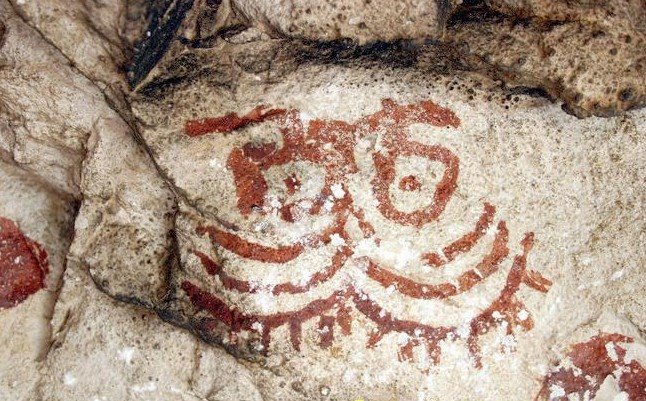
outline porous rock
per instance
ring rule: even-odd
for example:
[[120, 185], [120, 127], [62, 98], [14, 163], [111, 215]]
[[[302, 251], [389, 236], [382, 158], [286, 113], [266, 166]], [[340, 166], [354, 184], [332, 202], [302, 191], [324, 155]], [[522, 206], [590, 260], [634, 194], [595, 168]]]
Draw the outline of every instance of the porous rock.
[[40, 369], [42, 377], [36, 390], [32, 393], [37, 399], [51, 401], [98, 399], [192, 401], [204, 400], [225, 401], [236, 399], [244, 401], [257, 401], [262, 400], [247, 369], [222, 350], [208, 346], [189, 334], [164, 323], [148, 310], [119, 302], [102, 293], [90, 279], [83, 265], [71, 263], [65, 272], [65, 282], [52, 319], [53, 342], [52, 348]]
[[453, 8], [455, 1], [448, 0], [397, 1], [381, 0], [319, 1], [265, 1], [233, 0], [233, 5], [252, 25], [274, 34], [320, 41], [326, 41], [342, 39], [349, 39], [362, 43], [378, 41], [391, 41], [403, 39], [436, 39], [442, 37], [445, 23]]
[[50, 322], [65, 266], [65, 256], [70, 242], [74, 203], [57, 193], [34, 177], [13, 165], [0, 160], [0, 180], [2, 187], [0, 194], [0, 323], [2, 327], [0, 331], [0, 360], [0, 399], [33, 400], [39, 377], [38, 371], [39, 363], [47, 353], [50, 345], [51, 331]]
[[491, 14], [477, 7], [470, 13], [455, 16], [447, 31], [446, 40], [461, 52], [461, 61], [473, 69], [478, 70], [503, 81], [508, 85], [540, 88], [553, 98], [563, 101], [565, 110], [579, 117], [595, 116], [612, 116], [644, 105], [646, 101], [645, 82], [646, 59], [643, 52], [645, 42], [644, 29], [646, 23], [643, 1], [614, 2], [586, 2], [528, 1], [522, 2], [490, 1], [491, 9], [504, 14]]
[[[115, 64], [100, 57], [129, 52], [114, 45], [82, 55], [62, 33], [61, 25], [42, 16], [48, 11], [70, 22], [81, 43], [115, 43], [115, 10], [135, 11], [119, 2], [105, 6], [106, 13], [88, 11], [101, 2], [55, 5], [2, 1], [3, 53], [10, 66], [0, 87], [5, 105], [0, 173], [11, 189], [0, 195], [0, 215], [7, 214], [22, 244], [40, 244], [52, 253], [50, 280], [58, 283], [67, 257], [62, 290], [54, 308], [51, 284], [12, 308], [0, 311], [1, 323], [10, 322], [8, 356], [0, 364], [0, 398], [64, 400], [108, 399], [233, 400], [552, 399], [593, 390], [598, 397], [641, 397], [638, 381], [644, 365], [643, 245], [644, 110], [629, 111], [619, 117], [576, 119], [527, 88], [500, 88], [500, 83], [463, 71], [466, 59], [456, 48], [400, 42], [357, 46], [343, 42], [324, 43], [287, 39], [267, 22], [246, 28], [242, 6], [217, 16], [218, 2], [195, 1], [196, 13], [180, 14], [151, 71], [127, 101], [119, 93], [124, 77], [113, 75]], [[560, 29], [588, 29], [595, 19], [568, 2], [543, 26], [542, 2], [523, 2], [527, 29]], [[635, 106], [627, 103], [613, 110], [582, 103], [578, 115], [609, 114]], [[22, 158], [14, 137], [47, 148]], [[474, 68], [496, 77], [503, 68], [478, 60]], [[545, 75], [541, 69], [526, 85], [542, 87]], [[587, 373], [586, 382], [571, 377], [571, 365]], [[76, 128], [72, 147], [60, 126]], [[488, 6], [511, 17], [512, 13], [493, 0]], [[22, 121], [35, 135], [15, 135]], [[71, 236], [75, 200], [82, 201]], [[36, 326], [23, 338], [14, 334]], [[133, 33], [118, 33], [127, 43]]]
[[[2, 309], [0, 315], [3, 348], [0, 369], [0, 398], [22, 400], [43, 399], [41, 369], [52, 344], [51, 322], [68, 258], [86, 269], [84, 280], [90, 281], [87, 271], [91, 268], [99, 285], [102, 269], [119, 267], [119, 246], [112, 248], [126, 232], [132, 234], [132, 226], [122, 224], [124, 214], [136, 227], [136, 234], [145, 245], [131, 245], [138, 250], [125, 263], [153, 264], [163, 271], [165, 264], [160, 262], [170, 249], [165, 218], [172, 213], [172, 196], [157, 175], [153, 164], [145, 151], [136, 144], [132, 128], [120, 114], [111, 107], [112, 102], [104, 95], [100, 74], [86, 76], [73, 66], [80, 53], [64, 54], [50, 42], [68, 43], [53, 29], [51, 40], [26, 23], [10, 2], [2, 1], [0, 5], [0, 55], [3, 66], [0, 71], [0, 176], [3, 188], [0, 197], [0, 210], [2, 245]], [[140, 299], [159, 296], [160, 289], [151, 277], [134, 274], [122, 276], [131, 292], [139, 288]], [[156, 197], [153, 201], [137, 203], [138, 213], [129, 217], [130, 204], [138, 201], [134, 194], [143, 183], [150, 186], [145, 191]], [[70, 243], [74, 237], [84, 239], [77, 242], [69, 254]], [[71, 364], [80, 357], [73, 353], [66, 357]], [[113, 74], [108, 82], [117, 82], [124, 79]], [[110, 249], [103, 248], [106, 236], [110, 237]], [[112, 280], [114, 292], [119, 294], [118, 283]], [[135, 235], [126, 235], [129, 246]], [[64, 326], [67, 316], [58, 314]], [[75, 214], [82, 199], [81, 214]], [[53, 4], [40, 4], [45, 10]], [[92, 258], [96, 252], [105, 258]], [[45, 28], [49, 21], [40, 20]], [[89, 220], [93, 226], [83, 225]], [[97, 227], [100, 234], [92, 234]]]

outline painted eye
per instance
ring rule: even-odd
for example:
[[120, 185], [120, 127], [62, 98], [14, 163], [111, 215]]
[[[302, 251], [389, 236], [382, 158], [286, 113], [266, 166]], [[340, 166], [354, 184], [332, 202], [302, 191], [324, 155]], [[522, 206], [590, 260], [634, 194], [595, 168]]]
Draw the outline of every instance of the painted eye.
[[430, 146], [412, 142], [398, 144], [396, 151], [387, 154], [375, 153], [373, 158], [376, 171], [376, 175], [372, 183], [379, 206], [380, 211], [384, 217], [402, 224], [420, 227], [436, 219], [443, 211], [455, 188], [458, 172], [458, 160], [452, 152], [442, 146]]
[[325, 183], [326, 172], [324, 168], [314, 163], [302, 161], [297, 161], [279, 165], [273, 166], [263, 172], [268, 188], [264, 201], [265, 211], [278, 210], [283, 220], [290, 222], [300, 220], [313, 213], [313, 208], [318, 202]]
[[409, 157], [398, 157], [395, 161], [394, 166], [395, 172], [393, 181], [389, 188], [389, 196], [395, 209], [407, 213], [412, 213], [420, 210], [430, 205], [433, 201], [434, 192], [444, 173], [445, 167], [442, 163], [417, 156], [411, 156]]
[[400, 190], [405, 191], [416, 191], [420, 190], [422, 186], [420, 182], [416, 176], [414, 175], [410, 175], [403, 177], [399, 182], [398, 186]]

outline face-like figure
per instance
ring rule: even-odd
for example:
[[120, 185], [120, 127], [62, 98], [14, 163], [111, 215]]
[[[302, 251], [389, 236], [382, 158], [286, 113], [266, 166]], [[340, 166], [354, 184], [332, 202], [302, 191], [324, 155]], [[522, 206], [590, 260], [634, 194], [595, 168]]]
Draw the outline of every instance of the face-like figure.
[[[379, 215], [393, 224], [418, 230], [439, 218], [455, 191], [459, 172], [459, 158], [444, 146], [423, 144], [409, 139], [409, 127], [414, 124], [426, 124], [444, 128], [458, 128], [459, 120], [455, 114], [430, 102], [400, 105], [391, 100], [382, 100], [382, 109], [353, 123], [331, 120], [311, 120], [305, 123], [297, 110], [265, 109], [259, 107], [242, 117], [232, 113], [223, 117], [189, 122], [185, 130], [189, 136], [231, 132], [244, 126], [270, 120], [278, 123], [282, 142], [248, 142], [231, 150], [226, 163], [236, 185], [237, 208], [243, 217], [262, 216], [275, 212], [286, 227], [309, 218], [326, 218], [324, 227], [287, 245], [272, 247], [239, 236], [226, 226], [200, 226], [197, 233], [209, 236], [215, 248], [222, 248], [246, 260], [277, 264], [295, 261], [312, 249], [331, 246], [335, 248], [329, 262], [304, 280], [275, 283], [268, 290], [274, 295], [307, 293], [332, 279], [346, 266], [361, 266], [361, 271], [368, 279], [384, 288], [392, 288], [404, 296], [417, 300], [446, 299], [468, 291], [499, 269], [501, 262], [509, 256], [508, 232], [504, 221], [500, 221], [490, 250], [475, 267], [464, 272], [450, 282], [432, 284], [416, 281], [381, 263], [370, 254], [356, 252], [358, 238], [348, 229], [351, 219], [360, 230], [360, 239], [370, 239], [378, 244], [381, 240], [362, 206], [354, 200], [349, 178], [359, 170], [355, 152], [359, 143], [378, 134], [380, 139], [371, 156], [374, 174], [369, 186]], [[322, 347], [332, 345], [335, 325], [345, 334], [350, 334], [352, 313], [358, 312], [369, 318], [377, 327], [367, 345], [374, 346], [386, 332], [399, 332], [408, 335], [409, 341], [400, 349], [400, 359], [411, 359], [413, 346], [424, 345], [433, 361], [439, 358], [439, 343], [457, 332], [454, 326], [433, 326], [410, 320], [399, 320], [366, 295], [357, 282], [346, 282], [331, 295], [311, 302], [296, 311], [267, 314], [245, 314], [230, 306], [218, 296], [202, 290], [195, 282], [183, 281], [182, 288], [197, 308], [206, 310], [234, 334], [242, 330], [260, 332], [264, 352], [270, 345], [270, 333], [276, 326], [289, 325], [292, 345], [298, 350], [300, 346], [302, 322], [318, 317]], [[532, 326], [531, 318], [517, 318], [523, 306], [514, 296], [521, 283], [546, 292], [550, 283], [535, 272], [526, 270], [526, 257], [533, 244], [533, 233], [527, 233], [522, 241], [523, 253], [516, 257], [500, 294], [486, 310], [471, 320], [468, 344], [479, 365], [477, 337], [505, 320], [510, 328], [519, 326], [529, 330]], [[445, 245], [440, 251], [422, 253], [419, 262], [429, 269], [440, 269], [459, 255], [470, 251], [479, 241], [494, 221], [495, 207], [485, 202], [483, 211], [472, 230]], [[194, 251], [209, 274], [216, 276], [225, 290], [252, 294], [263, 288], [228, 274], [219, 262], [205, 252]], [[398, 160], [412, 158], [441, 165], [442, 171], [430, 192], [423, 172], [400, 174], [397, 167]], [[421, 205], [401, 209], [393, 200], [392, 191], [417, 193], [423, 189], [431, 196]]]

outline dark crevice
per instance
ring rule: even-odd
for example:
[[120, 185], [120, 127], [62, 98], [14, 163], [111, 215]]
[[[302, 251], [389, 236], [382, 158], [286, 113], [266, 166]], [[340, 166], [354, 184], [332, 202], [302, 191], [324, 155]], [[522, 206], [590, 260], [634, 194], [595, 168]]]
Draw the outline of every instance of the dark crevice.
[[232, 26], [227, 26], [217, 31], [213, 34], [203, 38], [193, 39], [193, 40], [183, 37], [178, 38], [179, 42], [189, 47], [198, 49], [203, 48], [210, 48], [214, 46], [218, 40], [223, 38], [225, 39], [235, 35], [243, 31], [249, 27], [243, 24], [242, 24], [236, 24]]
[[498, 23], [503, 21], [507, 17], [503, 13], [493, 10], [482, 0], [465, 0], [458, 6], [450, 17], [447, 22], [447, 29], [460, 25], [478, 23]]
[[133, 88], [144, 79], [165, 54], [171, 43], [175, 39], [176, 33], [185, 17], [187, 13], [193, 6], [193, 0], [165, 0], [161, 1], [153, 2], [147, 14], [148, 26], [145, 36], [139, 43], [135, 45], [134, 56], [127, 75], [129, 83]]
[[536, 98], [545, 98], [554, 101], [554, 97], [550, 95], [547, 91], [541, 88], [533, 87], [518, 86], [518, 87], [509, 88], [508, 92], [513, 95], [524, 95]]

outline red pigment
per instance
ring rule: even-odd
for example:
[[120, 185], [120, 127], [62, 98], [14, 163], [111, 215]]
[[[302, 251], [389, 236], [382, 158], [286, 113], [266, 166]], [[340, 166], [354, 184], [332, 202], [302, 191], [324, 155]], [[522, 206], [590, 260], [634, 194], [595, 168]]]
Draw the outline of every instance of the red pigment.
[[[243, 258], [269, 263], [284, 263], [294, 260], [308, 249], [328, 245], [335, 234], [345, 241], [345, 245], [339, 246], [328, 264], [304, 282], [284, 282], [271, 287], [273, 295], [305, 293], [329, 280], [352, 258], [355, 246], [344, 229], [348, 219], [354, 215], [365, 238], [375, 236], [375, 229], [365, 219], [364, 211], [356, 207], [347, 186], [346, 177], [358, 171], [354, 153], [358, 140], [377, 131], [381, 134], [383, 151], [373, 153], [375, 175], [371, 183], [379, 212], [386, 218], [398, 224], [421, 227], [439, 217], [455, 191], [459, 170], [459, 158], [446, 148], [438, 145], [426, 145], [409, 140], [406, 128], [412, 124], [422, 123], [443, 127], [458, 127], [460, 122], [453, 112], [429, 102], [401, 105], [385, 98], [380, 110], [351, 124], [343, 121], [313, 119], [305, 129], [298, 110], [273, 110], [263, 113], [261, 106], [241, 117], [233, 112], [223, 117], [187, 122], [185, 133], [191, 137], [213, 132], [226, 133], [246, 125], [271, 118], [279, 124], [282, 143], [247, 143], [230, 151], [227, 166], [234, 176], [239, 211], [244, 217], [252, 213], [267, 214], [264, 205], [268, 189], [263, 173], [272, 167], [305, 160], [326, 169], [324, 187], [316, 196], [291, 202], [281, 199], [280, 217], [288, 225], [300, 217], [294, 211], [300, 201], [308, 200], [312, 207], [302, 213], [313, 216], [329, 212], [336, 218], [328, 228], [290, 245], [271, 247], [258, 244], [238, 236], [234, 225], [220, 221], [224, 229], [208, 226], [199, 226], [196, 233], [209, 236], [214, 248], [223, 248]], [[219, 323], [228, 327], [230, 340], [235, 341], [240, 330], [258, 331], [265, 353], [269, 347], [271, 330], [283, 325], [289, 326], [289, 338], [295, 350], [301, 350], [301, 323], [318, 317], [319, 346], [326, 348], [333, 344], [337, 326], [344, 335], [352, 333], [352, 309], [366, 316], [375, 327], [367, 342], [366, 347], [374, 347], [387, 333], [406, 333], [410, 338], [398, 351], [399, 360], [412, 360], [415, 347], [422, 346], [432, 361], [439, 362], [442, 341], [455, 338], [456, 327], [433, 326], [397, 318], [350, 284], [326, 298], [314, 300], [298, 310], [267, 315], [242, 313], [219, 297], [203, 290], [190, 281], [184, 281], [181, 287], [196, 308], [206, 311], [216, 319], [204, 318], [201, 324], [211, 332]], [[469, 290], [498, 270], [509, 254], [508, 241], [509, 235], [505, 222], [500, 220], [490, 252], [475, 266], [459, 276], [457, 283], [425, 284], [397, 274], [366, 257], [367, 276], [385, 287], [394, 287], [400, 294], [419, 299], [445, 299]], [[478, 338], [505, 320], [510, 335], [516, 325], [528, 331], [534, 325], [530, 318], [521, 321], [516, 315], [525, 307], [515, 296], [522, 283], [545, 293], [552, 283], [537, 272], [526, 270], [526, 258], [533, 244], [533, 233], [527, 233], [522, 243], [523, 254], [515, 257], [504, 287], [488, 309], [471, 320], [471, 331], [467, 343], [476, 365], [480, 366]], [[395, 165], [397, 157], [422, 157], [444, 164], [445, 170], [428, 205], [416, 211], [402, 212], [394, 207], [389, 192], [396, 176]], [[485, 234], [494, 221], [495, 207], [485, 202], [483, 211], [473, 230], [442, 248], [441, 253], [430, 252], [421, 258], [427, 265], [439, 268], [472, 249]], [[229, 275], [221, 264], [205, 253], [194, 251], [208, 274], [217, 277], [224, 289], [244, 293], [255, 293], [265, 289]], [[422, 187], [416, 177], [408, 176], [399, 181], [399, 188], [405, 191], [417, 191]], [[283, 181], [288, 195], [295, 195], [301, 184], [297, 177], [291, 176]], [[333, 197], [332, 185], [340, 185], [345, 193], [340, 200]], [[325, 201], [334, 198], [332, 210], [324, 210]], [[494, 310], [503, 315], [501, 319], [493, 319]]]
[[[566, 401], [569, 394], [577, 394], [580, 399], [587, 392], [590, 399], [594, 397], [607, 376], [619, 373], [618, 382], [620, 390], [628, 393], [630, 401], [646, 401], [646, 370], [637, 360], [625, 361], [626, 350], [617, 343], [630, 343], [634, 342], [633, 338], [616, 333], [610, 334], [601, 333], [587, 341], [573, 345], [567, 356], [574, 366], [581, 370], [580, 374], [571, 368], [563, 368], [555, 369], [545, 377], [542, 388], [536, 399], [547, 399], [550, 394], [550, 387], [557, 386], [564, 390], [565, 395], [549, 400]], [[617, 356], [616, 360], [609, 356], [606, 344], [613, 344]]]
[[264, 106], [257, 107], [243, 117], [239, 117], [236, 113], [230, 113], [222, 117], [188, 121], [185, 126], [185, 131], [188, 136], [194, 137], [203, 135], [208, 133], [215, 132], [226, 133], [245, 126], [254, 122], [259, 122], [279, 114], [284, 113], [284, 110], [278, 109], [272, 109], [263, 113]]
[[[262, 173], [272, 167], [283, 165], [297, 161], [307, 161], [324, 167], [326, 172], [325, 184], [319, 195], [309, 200], [314, 203], [309, 214], [318, 215], [324, 203], [331, 194], [331, 185], [342, 184], [347, 195], [335, 203], [333, 213], [352, 213], [352, 200], [345, 186], [345, 176], [358, 171], [354, 154], [358, 139], [378, 130], [384, 131], [384, 145], [388, 150], [385, 154], [375, 153], [374, 160], [377, 173], [372, 183], [375, 194], [379, 202], [379, 210], [386, 217], [399, 223], [420, 227], [438, 217], [455, 190], [458, 173], [459, 158], [446, 148], [437, 145], [429, 146], [408, 140], [405, 128], [411, 124], [422, 123], [444, 127], [449, 126], [458, 127], [460, 122], [453, 112], [427, 101], [400, 106], [388, 98], [382, 102], [382, 110], [358, 120], [353, 124], [337, 120], [311, 120], [306, 130], [297, 110], [273, 109], [263, 113], [263, 106], [259, 106], [240, 118], [235, 112], [219, 117], [187, 122], [185, 131], [188, 136], [196, 136], [211, 133], [227, 133], [244, 126], [269, 119], [277, 121], [282, 135], [282, 147], [278, 148], [276, 143], [248, 143], [231, 151], [226, 165], [234, 176], [239, 209], [242, 215], [247, 215], [263, 206], [268, 187]], [[420, 156], [444, 164], [446, 169], [434, 193], [431, 204], [419, 211], [408, 213], [398, 211], [390, 201], [389, 188], [395, 177], [395, 159], [401, 156]], [[281, 217], [287, 222], [294, 222], [292, 207], [299, 201], [288, 203], [283, 199], [278, 199], [282, 204]], [[292, 195], [299, 183], [289, 178], [285, 181], [287, 193]]]
[[432, 284], [426, 284], [417, 282], [411, 279], [406, 278], [379, 266], [370, 259], [367, 271], [368, 276], [379, 283], [386, 288], [394, 284], [399, 292], [410, 297], [420, 299], [442, 299], [457, 295], [470, 289], [475, 285], [497, 271], [500, 264], [507, 256], [509, 252], [507, 245], [508, 239], [508, 231], [503, 221], [498, 225], [498, 231], [491, 250], [477, 266], [473, 269], [468, 270], [457, 278], [458, 286], [450, 283]]
[[485, 203], [483, 212], [476, 224], [474, 230], [466, 234], [442, 249], [443, 257], [436, 252], [423, 254], [422, 257], [430, 266], [436, 267], [440, 267], [455, 259], [458, 255], [469, 251], [484, 235], [493, 221], [495, 213], [495, 207], [489, 203]]
[[405, 191], [416, 191], [420, 189], [421, 188], [421, 184], [415, 176], [411, 175], [410, 175], [401, 179], [399, 183], [399, 189]]
[[17, 305], [45, 286], [44, 282], [46, 274], [48, 273], [47, 254], [43, 247], [23, 234], [14, 222], [4, 217], [0, 217], [0, 308], [9, 308]]

